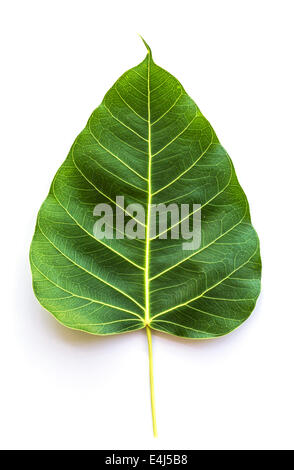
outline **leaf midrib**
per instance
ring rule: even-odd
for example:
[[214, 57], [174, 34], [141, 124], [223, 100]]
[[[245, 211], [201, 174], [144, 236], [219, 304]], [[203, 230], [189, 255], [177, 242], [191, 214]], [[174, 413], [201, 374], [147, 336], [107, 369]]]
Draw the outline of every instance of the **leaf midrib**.
[[152, 198], [151, 181], [151, 163], [152, 159], [151, 142], [151, 124], [150, 101], [150, 62], [151, 58], [150, 54], [150, 50], [148, 50], [147, 57], [147, 88], [148, 110], [148, 171], [148, 191], [147, 214], [147, 219], [145, 235], [146, 250], [145, 253], [145, 273], [144, 277], [145, 301], [145, 324], [149, 326], [150, 318], [150, 310], [149, 287], [149, 282], [150, 284], [149, 276], [150, 254], [149, 256], [150, 248], [150, 240], [149, 236], [150, 228], [150, 218]]

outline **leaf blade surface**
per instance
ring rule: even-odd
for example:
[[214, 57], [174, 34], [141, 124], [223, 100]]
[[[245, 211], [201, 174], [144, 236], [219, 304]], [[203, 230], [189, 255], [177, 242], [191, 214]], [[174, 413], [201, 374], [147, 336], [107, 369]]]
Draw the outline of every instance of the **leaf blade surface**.
[[[247, 199], [239, 184], [230, 158], [219, 142], [214, 130], [177, 79], [155, 64], [149, 51], [142, 63], [125, 73], [106, 94], [100, 106], [92, 113], [85, 128], [75, 141], [66, 160], [56, 174], [48, 196], [40, 210], [30, 253], [35, 293], [41, 304], [66, 326], [97, 334], [116, 334], [143, 328], [147, 325], [162, 332], [193, 339], [210, 338], [229, 333], [246, 320], [253, 309], [260, 290], [260, 259], [258, 238], [251, 224]], [[168, 204], [172, 203], [201, 204], [201, 246], [195, 251], [182, 250], [182, 240], [164, 239], [150, 236], [150, 204]], [[92, 211], [98, 203], [110, 204], [117, 210], [117, 195], [124, 195], [125, 207], [119, 207], [128, 218], [129, 214], [126, 208], [129, 204], [140, 203], [145, 209], [146, 221], [142, 224], [146, 234], [145, 240], [113, 239], [97, 240], [92, 233], [96, 219]]]

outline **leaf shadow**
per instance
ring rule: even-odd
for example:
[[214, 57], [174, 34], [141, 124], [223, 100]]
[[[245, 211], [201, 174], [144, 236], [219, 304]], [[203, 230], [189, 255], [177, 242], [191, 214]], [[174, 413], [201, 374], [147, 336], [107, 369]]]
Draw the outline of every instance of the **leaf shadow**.
[[212, 347], [214, 348], [224, 344], [228, 347], [235, 342], [238, 342], [240, 336], [246, 335], [248, 330], [252, 329], [252, 323], [259, 318], [262, 313], [263, 292], [262, 291], [258, 298], [254, 309], [252, 313], [247, 320], [237, 328], [229, 333], [225, 335], [208, 339], [198, 339], [184, 338], [173, 335], [156, 330], [152, 330], [156, 342], [158, 337], [162, 340], [166, 341], [167, 344], [171, 345], [171, 343], [177, 344], [183, 347], [194, 350], [196, 349], [207, 349]]
[[[76, 347], [88, 347], [92, 345], [96, 348], [99, 345], [109, 344], [113, 340], [119, 337], [123, 339], [128, 336], [128, 332], [120, 335], [105, 335], [105, 336], [90, 334], [87, 332], [66, 327], [60, 323], [45, 309], [33, 298], [35, 312], [34, 314], [38, 316], [43, 328], [46, 330], [47, 334], [53, 335], [59, 340]], [[239, 334], [243, 334], [244, 329], [250, 326], [252, 318], [251, 316], [248, 320], [237, 329], [226, 335], [209, 339], [201, 339], [195, 340], [188, 338], [184, 338], [173, 335], [152, 329], [152, 335], [155, 341], [165, 341], [170, 344], [174, 343], [180, 345], [185, 348], [192, 349], [198, 348], [204, 349], [217, 346], [234, 339], [235, 336]], [[258, 315], [262, 299], [262, 295], [261, 295], [254, 310], [254, 316]], [[130, 333], [144, 335], [146, 330], [139, 330]]]
[[48, 335], [54, 335], [54, 337], [60, 341], [64, 342], [74, 347], [87, 347], [92, 346], [96, 348], [98, 344], [103, 345], [101, 344], [108, 343], [113, 337], [113, 335], [106, 336], [102, 336], [91, 334], [87, 332], [67, 327], [58, 322], [49, 312], [40, 305], [37, 305], [36, 312], [39, 316], [43, 316], [41, 322]]
[[[23, 292], [23, 298], [21, 295], [17, 304], [24, 302], [30, 315], [30, 327], [38, 328], [42, 336], [46, 331], [46, 336], [53, 338], [59, 342], [63, 342], [71, 347], [78, 348], [99, 348], [108, 345], [119, 338], [123, 341], [128, 340], [129, 333], [117, 335], [110, 335], [100, 336], [77, 330], [66, 327], [57, 321], [55, 317], [39, 304], [30, 285], [30, 274], [27, 263], [23, 263], [18, 273], [19, 279], [16, 279], [16, 286], [19, 286], [19, 281], [24, 281], [26, 288]], [[209, 349], [217, 347], [225, 342], [227, 346], [231, 343], [238, 340], [238, 336], [242, 335], [246, 332], [246, 328], [250, 328], [253, 317], [261, 315], [262, 293], [259, 297], [252, 316], [243, 324], [238, 328], [227, 335], [209, 339], [194, 340], [187, 338], [182, 338], [152, 329], [152, 334], [155, 344], [159, 339], [169, 345], [176, 344], [189, 350], [202, 349], [200, 350]], [[138, 330], [131, 333], [143, 336], [146, 330]], [[14, 291], [19, 294], [18, 290]]]
[[170, 343], [175, 343], [181, 345], [183, 345], [183, 347], [195, 349], [196, 348], [202, 348], [207, 347], [211, 345], [215, 346], [217, 342], [221, 342], [225, 338], [223, 337], [216, 338], [210, 339], [203, 339], [199, 340], [188, 338], [184, 338], [158, 331], [152, 330], [153, 334], [156, 339], [159, 338]]

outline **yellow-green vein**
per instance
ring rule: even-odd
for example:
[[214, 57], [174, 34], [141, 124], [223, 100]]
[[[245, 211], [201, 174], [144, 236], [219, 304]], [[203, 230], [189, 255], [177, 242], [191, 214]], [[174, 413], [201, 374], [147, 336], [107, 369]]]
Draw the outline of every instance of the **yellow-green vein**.
[[151, 147], [151, 128], [150, 83], [151, 52], [145, 41], [144, 41], [148, 51], [147, 58], [147, 75], [148, 97], [148, 191], [147, 214], [147, 219], [145, 235], [146, 244], [145, 259], [145, 320], [147, 337], [148, 341], [149, 361], [150, 388], [153, 431], [155, 437], [157, 437], [157, 430], [155, 409], [154, 388], [153, 368], [152, 345], [151, 331], [149, 326], [150, 318], [150, 303], [149, 282], [150, 246], [150, 222], [152, 198], [151, 177], [152, 148]]

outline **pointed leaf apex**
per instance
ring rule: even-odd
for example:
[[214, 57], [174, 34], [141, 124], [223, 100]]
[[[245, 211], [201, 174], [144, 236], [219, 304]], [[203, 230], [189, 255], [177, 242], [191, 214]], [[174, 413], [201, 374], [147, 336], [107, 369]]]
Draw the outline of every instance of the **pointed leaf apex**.
[[147, 50], [147, 53], [150, 54], [151, 58], [152, 57], [152, 53], [150, 48], [149, 46], [140, 34], [139, 35], [139, 36], [143, 42]]

